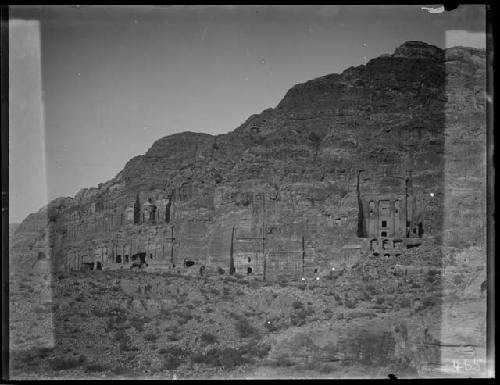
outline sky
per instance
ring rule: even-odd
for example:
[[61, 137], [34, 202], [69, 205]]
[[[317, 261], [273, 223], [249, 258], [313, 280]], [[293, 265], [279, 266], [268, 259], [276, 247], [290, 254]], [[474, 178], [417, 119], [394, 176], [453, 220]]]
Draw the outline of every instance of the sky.
[[145, 153], [155, 140], [174, 133], [188, 131], [222, 134], [234, 130], [251, 115], [277, 105], [288, 89], [295, 84], [362, 64], [384, 53], [392, 53], [396, 47], [409, 40], [419, 40], [444, 48], [457, 45], [485, 48], [485, 8], [480, 5], [461, 6], [452, 12], [431, 13], [420, 6], [101, 6], [74, 6], [18, 6], [10, 8], [9, 55], [9, 222], [21, 222], [29, 213], [37, 211], [55, 197], [73, 196], [83, 187], [93, 187], [114, 177], [132, 157]]

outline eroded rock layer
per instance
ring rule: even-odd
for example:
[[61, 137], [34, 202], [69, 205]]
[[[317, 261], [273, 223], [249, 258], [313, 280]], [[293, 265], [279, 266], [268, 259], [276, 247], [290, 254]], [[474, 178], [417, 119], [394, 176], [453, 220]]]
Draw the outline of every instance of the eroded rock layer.
[[[55, 270], [125, 268], [146, 265], [150, 268], [216, 267], [225, 271], [277, 277], [281, 274], [295, 277], [316, 275], [332, 268], [351, 265], [363, 257], [402, 257], [411, 248], [424, 243], [462, 248], [484, 246], [486, 197], [485, 61], [485, 50], [459, 47], [444, 50], [419, 42], [406, 42], [391, 55], [384, 55], [339, 74], [327, 75], [292, 87], [277, 107], [252, 116], [233, 132], [217, 136], [188, 132], [171, 135], [156, 141], [145, 154], [132, 158], [115, 178], [94, 188], [84, 189], [71, 198], [58, 198], [37, 213], [29, 215], [18, 228], [11, 245], [11, 258], [14, 267], [36, 266], [37, 261], [48, 259]], [[436, 259], [442, 258], [436, 247]]]

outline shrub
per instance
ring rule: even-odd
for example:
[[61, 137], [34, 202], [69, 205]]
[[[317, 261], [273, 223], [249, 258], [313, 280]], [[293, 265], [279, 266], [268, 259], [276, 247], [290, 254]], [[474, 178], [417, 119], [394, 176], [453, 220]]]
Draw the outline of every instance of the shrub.
[[44, 358], [45, 358], [51, 353], [55, 350], [53, 349], [55, 348], [43, 347], [39, 349], [38, 350], [38, 356], [43, 359]]
[[326, 374], [330, 373], [335, 370], [328, 364], [324, 364], [320, 366], [319, 371], [321, 373]]
[[235, 328], [241, 338], [247, 338], [251, 336], [254, 336], [258, 334], [258, 331], [253, 327], [250, 324], [246, 318], [241, 318], [237, 320], [235, 324]]
[[411, 306], [411, 300], [409, 298], [405, 297], [400, 299], [399, 304], [401, 308], [406, 308]]
[[361, 297], [360, 296], [361, 300], [367, 301], [370, 301], [372, 297], [372, 295], [366, 291], [363, 291]]
[[280, 355], [273, 363], [273, 365], [279, 367], [289, 367], [294, 365], [294, 362], [290, 360], [288, 356], [284, 355]]
[[437, 281], [440, 277], [440, 270], [436, 270], [432, 269], [427, 272], [426, 281], [431, 284]]
[[49, 363], [49, 367], [54, 370], [67, 370], [75, 368], [80, 366], [85, 360], [78, 359], [74, 358], [54, 358], [47, 363]]
[[182, 362], [182, 360], [178, 357], [174, 355], [170, 355], [170, 354], [165, 357], [163, 365], [163, 368], [169, 370], [174, 370], [178, 368]]
[[463, 278], [459, 275], [455, 275], [453, 278], [453, 283], [456, 285], [461, 285], [463, 282]]
[[422, 308], [426, 308], [434, 306], [437, 302], [436, 298], [431, 296], [424, 298], [422, 302]]
[[381, 296], [379, 296], [378, 298], [377, 296], [376, 303], [380, 305], [384, 303], [385, 302], [385, 298]]
[[287, 327], [286, 323], [287, 322], [277, 317], [275, 317], [265, 321], [265, 328], [270, 332], [274, 332], [278, 331]]
[[76, 302], [83, 302], [85, 300], [85, 296], [83, 294], [79, 294], [75, 299]]
[[106, 370], [107, 368], [104, 366], [100, 364], [96, 363], [91, 363], [93, 364], [87, 364], [85, 367], [85, 371], [90, 372], [102, 372]]
[[130, 318], [130, 325], [135, 328], [138, 332], [140, 332], [144, 331], [144, 324], [148, 323], [150, 320], [149, 318], [133, 317], [134, 318]]
[[209, 355], [201, 353], [199, 352], [195, 352], [191, 357], [191, 361], [194, 363], [211, 365], [215, 365], [215, 361], [216, 357], [212, 356], [207, 356]]
[[303, 303], [299, 301], [296, 301], [292, 303], [292, 305], [293, 309], [299, 310], [297, 309], [302, 309], [304, 308], [304, 304]]
[[237, 350], [233, 348], [224, 348], [221, 353], [219, 357], [220, 357], [220, 363], [223, 368], [228, 369], [235, 367], [244, 363], [241, 353]]
[[178, 311], [174, 313], [170, 313], [178, 317], [178, 320], [179, 324], [184, 324], [186, 323], [193, 318], [193, 317], [189, 311]]
[[216, 288], [212, 288], [209, 290], [210, 292], [211, 293], [218, 296], [219, 294], [220, 296], [220, 293]]
[[158, 336], [154, 333], [148, 333], [144, 336], [144, 340], [147, 341], [153, 342], [157, 340], [158, 338]]
[[252, 357], [256, 357], [260, 359], [264, 358], [269, 352], [271, 350], [271, 346], [267, 344], [260, 344], [259, 345], [257, 341], [254, 341], [242, 346], [238, 349], [240, 353], [244, 356], [246, 356], [251, 359]]
[[167, 335], [167, 338], [171, 341], [179, 341], [180, 338], [178, 334], [178, 330], [176, 329], [177, 330], [173, 331]]
[[115, 340], [119, 343], [120, 350], [123, 351], [137, 351], [138, 349], [139, 348], [133, 346], [132, 343], [131, 339], [123, 329], [121, 329], [116, 332], [115, 336]]
[[351, 309], [355, 308], [357, 304], [356, 300], [347, 298], [345, 301], [345, 304], [347, 308]]
[[211, 349], [204, 354], [198, 353], [192, 356], [191, 358], [193, 362], [206, 364], [212, 366], [217, 366], [222, 367], [226, 369], [230, 369], [236, 366], [242, 365], [250, 359], [244, 359], [242, 350], [229, 347], [226, 347], [222, 349], [215, 348]]
[[164, 361], [163, 365], [164, 369], [170, 370], [174, 370], [178, 368], [182, 362], [184, 362], [186, 358], [190, 353], [189, 351], [185, 350], [178, 346], [172, 346], [167, 349], [163, 348], [158, 352], [164, 356]]
[[313, 357], [313, 360], [304, 362], [301, 366], [303, 370], [319, 370], [322, 364]]
[[218, 340], [216, 336], [210, 333], [208, 333], [204, 332], [201, 336], [201, 341], [205, 344], [213, 344], [217, 342]]
[[306, 320], [307, 313], [308, 312], [304, 309], [297, 312], [291, 314], [290, 318], [290, 322], [292, 326], [300, 326], [304, 325]]
[[41, 313], [46, 313], [50, 312], [50, 311], [42, 306], [36, 305], [33, 309], [34, 313], [40, 314]]

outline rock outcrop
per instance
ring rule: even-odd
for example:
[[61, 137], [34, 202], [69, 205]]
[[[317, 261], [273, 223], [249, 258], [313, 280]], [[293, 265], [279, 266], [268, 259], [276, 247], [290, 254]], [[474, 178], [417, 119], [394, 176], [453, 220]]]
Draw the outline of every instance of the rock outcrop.
[[[391, 55], [383, 55], [360, 66], [295, 85], [277, 106], [252, 116], [232, 133], [215, 136], [187, 131], [157, 140], [146, 153], [130, 160], [116, 177], [94, 188], [84, 189], [72, 198], [58, 198], [37, 213], [29, 215], [18, 228], [11, 246], [12, 266], [26, 266], [40, 258], [50, 258], [54, 269], [107, 268], [129, 267], [140, 252], [147, 256], [138, 264], [156, 268], [181, 268], [187, 261], [246, 274], [267, 274], [274, 277], [277, 270], [289, 276], [317, 275], [336, 266], [347, 266], [358, 257], [386, 254], [387, 258], [405, 255], [407, 248], [423, 243], [456, 247], [484, 246], [486, 198], [485, 50], [460, 47], [445, 50], [420, 42], [406, 42]], [[442, 258], [437, 250], [435, 259]]]

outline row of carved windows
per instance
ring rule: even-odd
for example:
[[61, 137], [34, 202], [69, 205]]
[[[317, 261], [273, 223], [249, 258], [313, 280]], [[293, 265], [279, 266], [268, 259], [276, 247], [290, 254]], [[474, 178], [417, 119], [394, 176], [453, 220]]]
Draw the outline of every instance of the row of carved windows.
[[[380, 214], [385, 215], [387, 215], [389, 211], [389, 205], [390, 205], [389, 201], [378, 201], [379, 205]], [[375, 201], [371, 200], [369, 203], [369, 212], [370, 216], [374, 216], [375, 212]], [[394, 203], [394, 211], [395, 213], [399, 213], [400, 207], [400, 202], [401, 201], [397, 200]]]

